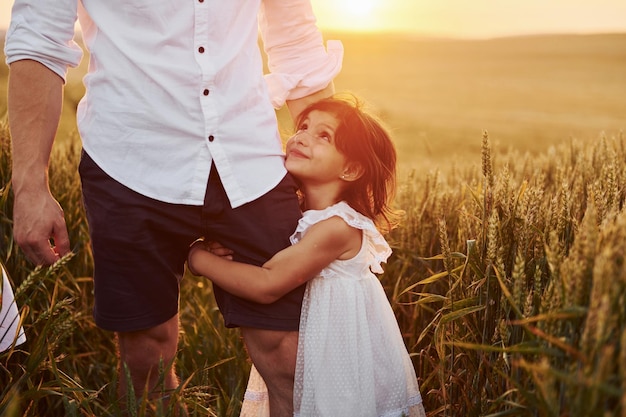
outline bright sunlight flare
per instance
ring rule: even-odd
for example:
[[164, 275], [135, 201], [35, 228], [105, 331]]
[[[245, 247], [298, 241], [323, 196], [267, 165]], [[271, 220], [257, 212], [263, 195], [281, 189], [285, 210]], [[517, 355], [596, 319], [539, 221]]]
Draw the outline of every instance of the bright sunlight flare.
[[366, 16], [372, 13], [375, 4], [375, 0], [342, 0], [338, 5], [344, 13], [357, 17], [361, 17]]
[[372, 30], [376, 25], [376, 21], [375, 16], [377, 7], [382, 0], [337, 0], [336, 5], [336, 9], [337, 17], [343, 20], [342, 27], [349, 30], [365, 31]]

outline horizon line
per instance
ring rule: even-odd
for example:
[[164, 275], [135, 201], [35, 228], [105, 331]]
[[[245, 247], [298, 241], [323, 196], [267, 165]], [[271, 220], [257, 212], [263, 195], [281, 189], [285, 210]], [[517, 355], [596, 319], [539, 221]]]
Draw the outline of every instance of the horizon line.
[[[331, 34], [343, 34], [347, 36], [353, 36], [357, 35], [366, 36], [400, 36], [406, 38], [434, 40], [456, 40], [461, 41], [478, 40], [491, 40], [511, 38], [546, 37], [569, 36], [607, 36], [626, 35], [626, 29], [612, 29], [593, 31], [549, 31], [527, 32], [512, 33], [472, 35], [468, 34], [449, 34], [430, 32], [421, 32], [402, 29], [377, 29], [373, 30], [345, 29], [321, 27], [322, 35]], [[0, 34], [5, 35], [8, 28], [0, 27]], [[75, 34], [81, 36], [82, 32], [78, 25]]]

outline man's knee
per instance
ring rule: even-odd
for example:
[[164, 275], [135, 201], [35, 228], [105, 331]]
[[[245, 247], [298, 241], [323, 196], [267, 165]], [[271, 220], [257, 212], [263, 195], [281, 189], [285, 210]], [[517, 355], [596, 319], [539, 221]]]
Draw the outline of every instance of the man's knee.
[[295, 369], [298, 340], [298, 331], [293, 331], [289, 332], [247, 328], [242, 328], [242, 335], [251, 359], [259, 371], [266, 381], [268, 388], [274, 383], [293, 385], [293, 378], [295, 373]]
[[165, 367], [170, 367], [177, 352], [178, 340], [178, 317], [177, 315], [166, 322], [149, 329], [130, 332], [122, 332], [118, 333], [118, 337], [120, 360], [122, 363], [127, 365], [131, 372], [150, 372], [162, 362]]

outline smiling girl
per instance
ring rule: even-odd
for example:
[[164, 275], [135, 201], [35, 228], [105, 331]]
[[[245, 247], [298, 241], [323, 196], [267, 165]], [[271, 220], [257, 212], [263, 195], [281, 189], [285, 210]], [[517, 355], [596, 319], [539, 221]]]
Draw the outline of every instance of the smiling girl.
[[[285, 165], [300, 185], [303, 215], [291, 239], [292, 245], [278, 253], [261, 267], [231, 261], [228, 256], [221, 256], [209, 243], [199, 242], [192, 246], [189, 256], [189, 268], [195, 275], [203, 275], [230, 293], [260, 303], [271, 303], [303, 283], [307, 283], [301, 314], [297, 358], [295, 365], [294, 412], [296, 416], [393, 417], [425, 415], [414, 369], [383, 287], [375, 274], [384, 272], [381, 266], [392, 252], [376, 225], [386, 230], [393, 224], [394, 212], [390, 206], [395, 186], [396, 152], [388, 133], [374, 117], [363, 111], [359, 103], [332, 98], [313, 103], [301, 115], [297, 123], [298, 131], [287, 141]], [[266, 394], [259, 376], [253, 368], [241, 415], [267, 415]]]

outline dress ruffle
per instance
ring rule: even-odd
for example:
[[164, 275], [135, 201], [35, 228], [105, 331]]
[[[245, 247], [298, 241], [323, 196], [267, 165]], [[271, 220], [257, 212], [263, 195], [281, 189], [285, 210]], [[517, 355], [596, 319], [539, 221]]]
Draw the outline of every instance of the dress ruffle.
[[346, 223], [352, 227], [362, 230], [364, 234], [365, 248], [367, 252], [367, 263], [371, 271], [379, 274], [384, 272], [381, 264], [387, 261], [392, 252], [390, 247], [371, 219], [366, 217], [352, 208], [346, 202], [342, 201], [334, 205], [323, 210], [308, 210], [304, 212], [293, 235], [291, 237], [291, 243], [294, 244], [300, 241], [310, 226], [327, 219], [337, 216], [342, 218]]

